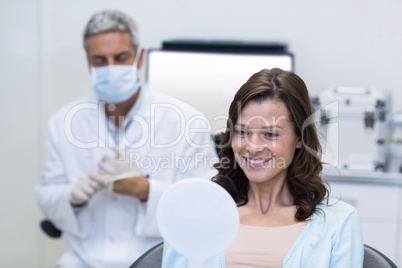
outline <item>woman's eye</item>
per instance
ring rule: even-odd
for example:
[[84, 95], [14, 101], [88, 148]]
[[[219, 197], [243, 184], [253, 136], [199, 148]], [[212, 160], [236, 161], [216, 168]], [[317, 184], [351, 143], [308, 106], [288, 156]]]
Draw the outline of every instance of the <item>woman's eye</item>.
[[244, 130], [236, 130], [236, 135], [241, 136], [239, 137], [243, 137], [247, 136], [248, 133]]
[[279, 135], [277, 133], [269, 132], [270, 133], [265, 133], [265, 136], [268, 138], [273, 139], [271, 138], [275, 138]]

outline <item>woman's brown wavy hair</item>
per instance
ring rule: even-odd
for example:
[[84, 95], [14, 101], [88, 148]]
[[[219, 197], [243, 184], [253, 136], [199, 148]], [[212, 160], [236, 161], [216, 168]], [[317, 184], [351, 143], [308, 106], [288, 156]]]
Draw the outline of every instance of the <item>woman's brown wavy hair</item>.
[[215, 164], [218, 174], [212, 180], [226, 189], [234, 199], [238, 206], [246, 205], [248, 201], [249, 181], [242, 170], [235, 161], [233, 150], [231, 146], [234, 128], [242, 109], [251, 101], [259, 103], [266, 100], [279, 100], [285, 104], [290, 114], [290, 120], [293, 124], [296, 135], [302, 139], [303, 145], [300, 149], [296, 149], [293, 160], [288, 169], [286, 181], [294, 200], [294, 205], [298, 208], [294, 218], [299, 222], [307, 219], [315, 212], [317, 204], [327, 197], [329, 192], [325, 182], [321, 180], [322, 163], [320, 159], [321, 153], [321, 148], [313, 118], [313, 109], [310, 97], [305, 84], [301, 78], [294, 73], [275, 68], [270, 70], [264, 69], [252, 75], [248, 80], [237, 92], [230, 106], [226, 132], [222, 133], [220, 144], [218, 145], [220, 162]]

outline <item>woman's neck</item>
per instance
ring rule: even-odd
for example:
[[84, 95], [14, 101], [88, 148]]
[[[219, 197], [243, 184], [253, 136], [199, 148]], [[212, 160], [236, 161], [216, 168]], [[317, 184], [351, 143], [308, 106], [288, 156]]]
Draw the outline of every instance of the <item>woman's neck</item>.
[[263, 214], [267, 214], [271, 208], [292, 206], [294, 201], [289, 189], [285, 180], [284, 182], [268, 183], [263, 184], [251, 182], [249, 191], [248, 196], [250, 205], [254, 206], [256, 210], [257, 209]]
[[285, 226], [297, 223], [295, 218], [296, 208], [294, 204], [294, 200], [285, 182], [271, 185], [263, 184], [265, 185], [260, 185], [257, 183], [250, 183], [250, 188], [248, 196], [248, 202], [246, 205], [239, 207], [240, 223], [245, 225], [262, 226]]

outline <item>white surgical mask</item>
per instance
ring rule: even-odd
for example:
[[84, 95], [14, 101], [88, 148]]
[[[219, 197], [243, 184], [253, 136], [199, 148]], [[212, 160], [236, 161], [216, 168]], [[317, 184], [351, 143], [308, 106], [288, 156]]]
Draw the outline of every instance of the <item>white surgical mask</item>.
[[137, 61], [136, 59], [133, 65], [110, 65], [102, 67], [91, 67], [91, 71], [92, 83], [94, 89], [99, 98], [103, 101], [107, 103], [112, 103], [114, 104], [123, 102], [127, 100], [131, 97], [138, 91], [139, 87], [138, 78]]

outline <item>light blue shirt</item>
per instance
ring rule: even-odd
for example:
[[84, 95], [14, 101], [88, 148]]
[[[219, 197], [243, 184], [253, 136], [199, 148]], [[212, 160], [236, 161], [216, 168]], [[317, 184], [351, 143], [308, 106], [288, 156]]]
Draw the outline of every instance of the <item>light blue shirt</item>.
[[[334, 268], [343, 267], [347, 268], [352, 267], [354, 268], [363, 267], [363, 260], [364, 248], [359, 216], [354, 208], [350, 205], [344, 202], [330, 198], [328, 207], [325, 200], [317, 206], [317, 210], [312, 216], [301, 234], [288, 252], [283, 262], [282, 267], [297, 267]], [[187, 259], [172, 248], [165, 241], [162, 265], [163, 268], [188, 268]], [[203, 266], [205, 268], [226, 268], [224, 252], [219, 255], [208, 259]]]

